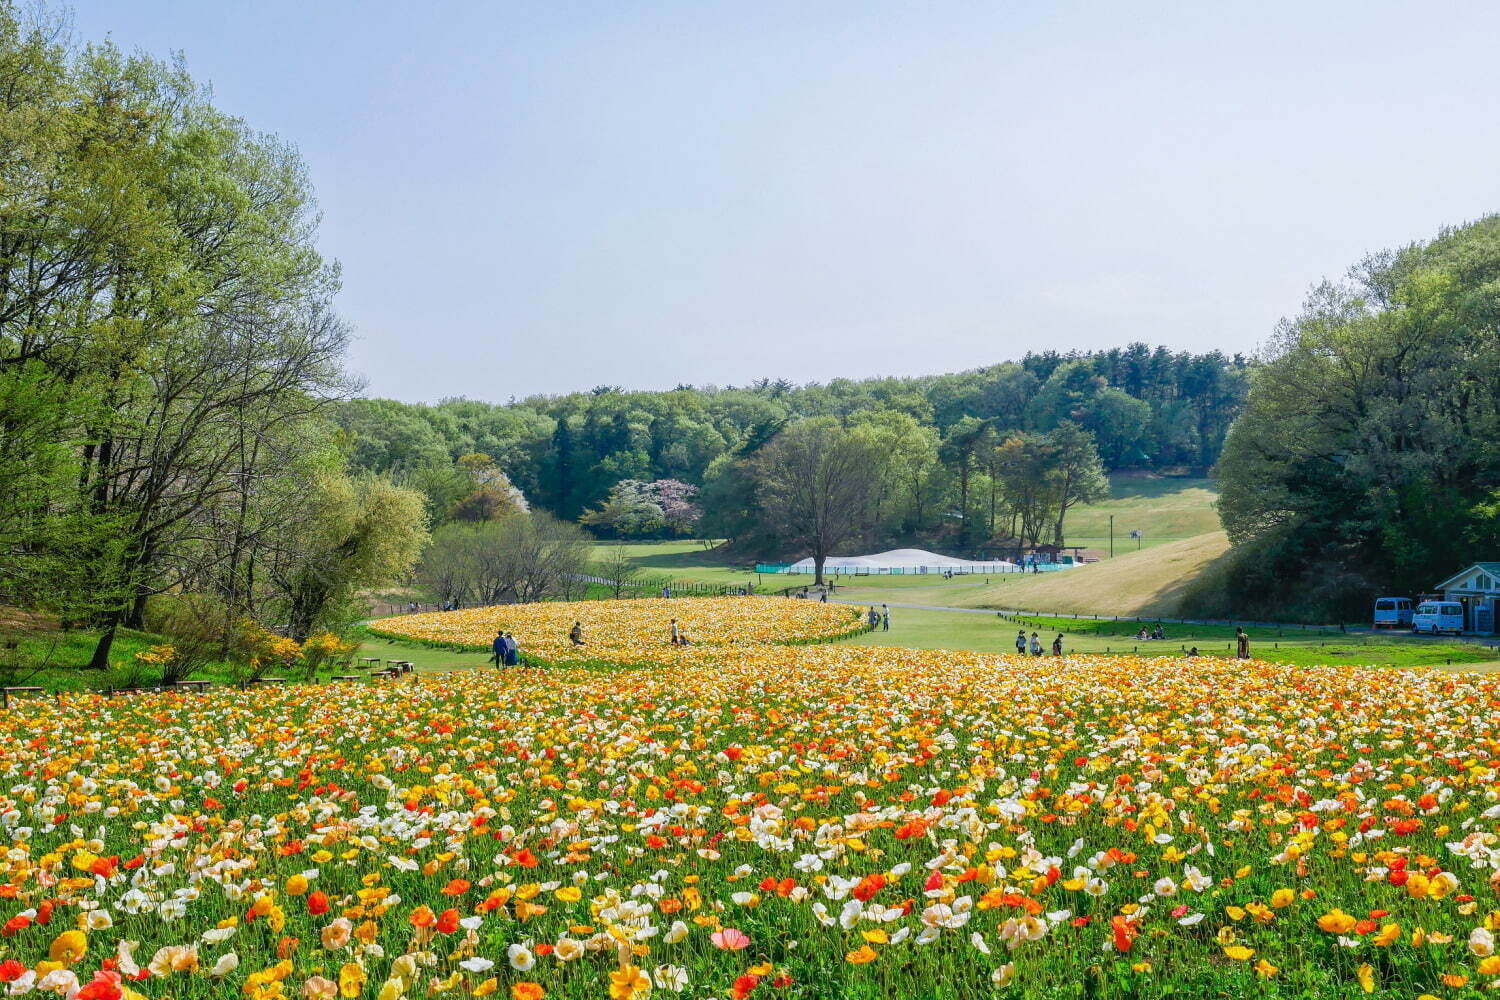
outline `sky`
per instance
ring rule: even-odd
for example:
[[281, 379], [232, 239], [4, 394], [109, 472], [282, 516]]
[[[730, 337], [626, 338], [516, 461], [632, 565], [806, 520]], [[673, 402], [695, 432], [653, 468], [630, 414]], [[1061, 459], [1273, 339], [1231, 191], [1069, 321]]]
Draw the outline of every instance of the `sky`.
[[460, 396], [491, 401], [615, 385], [644, 389], [957, 371], [1019, 358], [1028, 351], [1104, 349], [1137, 340], [1189, 351], [1254, 352], [1321, 278], [1338, 278], [1361, 256], [1500, 210], [1500, 135], [1495, 71], [1500, 4], [1485, 2], [976, 3], [970, 2], [411, 2], [314, 0], [72, 0], [75, 35], [161, 55], [182, 52], [194, 77], [212, 84], [217, 105], [302, 150], [323, 214], [319, 248], [344, 268], [338, 308], [357, 330], [349, 364], [371, 395], [417, 402]]

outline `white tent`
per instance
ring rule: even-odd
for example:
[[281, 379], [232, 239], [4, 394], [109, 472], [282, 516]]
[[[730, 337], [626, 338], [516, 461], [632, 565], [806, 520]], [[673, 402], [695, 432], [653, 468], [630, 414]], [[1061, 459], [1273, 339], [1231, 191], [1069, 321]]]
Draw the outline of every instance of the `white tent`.
[[[924, 550], [905, 548], [875, 554], [858, 556], [829, 556], [824, 567], [826, 573], [878, 574], [883, 573], [924, 573], [950, 570], [961, 573], [1000, 573], [1017, 571], [1018, 567], [1013, 563], [1006, 561], [979, 562], [955, 558]], [[784, 572], [791, 573], [813, 573], [815, 560], [806, 558], [790, 565]]]

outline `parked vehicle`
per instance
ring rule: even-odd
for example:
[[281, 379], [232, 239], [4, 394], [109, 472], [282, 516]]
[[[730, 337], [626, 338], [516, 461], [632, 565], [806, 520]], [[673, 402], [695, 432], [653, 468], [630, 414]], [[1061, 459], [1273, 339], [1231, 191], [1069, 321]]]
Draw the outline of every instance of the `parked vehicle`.
[[1462, 632], [1465, 626], [1464, 608], [1460, 602], [1440, 601], [1424, 601], [1417, 607], [1412, 620], [1412, 629], [1414, 633], [1437, 634], [1446, 632], [1456, 635]]
[[1377, 599], [1374, 606], [1373, 625], [1376, 629], [1410, 627], [1413, 622], [1412, 599], [1404, 597], [1382, 597]]

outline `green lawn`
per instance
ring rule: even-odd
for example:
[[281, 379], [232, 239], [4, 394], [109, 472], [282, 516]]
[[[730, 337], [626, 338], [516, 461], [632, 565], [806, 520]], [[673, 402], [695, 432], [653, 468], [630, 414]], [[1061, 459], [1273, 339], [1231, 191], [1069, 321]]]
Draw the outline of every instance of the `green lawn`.
[[1143, 532], [1140, 548], [1219, 530], [1220, 524], [1216, 508], [1217, 492], [1211, 479], [1151, 477], [1117, 474], [1110, 477], [1111, 498], [1098, 504], [1081, 506], [1069, 512], [1065, 524], [1067, 544], [1109, 550], [1109, 517], [1114, 514], [1115, 554], [1136, 550], [1137, 542], [1130, 538], [1130, 531], [1139, 529]]
[[[991, 652], [1013, 652], [1017, 630], [1036, 631], [1049, 653], [1054, 636], [1063, 632], [1065, 652], [1175, 656], [1196, 645], [1201, 655], [1232, 655], [1234, 648], [1233, 626], [1165, 626], [1166, 641], [1136, 641], [1137, 622], [1049, 617], [1013, 617], [984, 613], [893, 608], [891, 631], [865, 633], [845, 641], [851, 644], [924, 649], [958, 649]], [[1253, 656], [1262, 660], [1303, 665], [1330, 664], [1393, 666], [1438, 666], [1489, 663], [1500, 659], [1500, 652], [1485, 646], [1453, 640], [1436, 640], [1401, 634], [1365, 635], [1340, 633], [1337, 629], [1249, 628]]]
[[383, 660], [403, 660], [411, 662], [416, 670], [423, 672], [435, 672], [487, 666], [488, 654], [480, 652], [464, 652], [440, 649], [416, 643], [395, 642], [376, 637], [364, 637], [356, 657], [379, 657]]
[[648, 578], [690, 583], [700, 583], [720, 585], [741, 585], [755, 581], [754, 568], [739, 561], [727, 560], [711, 550], [706, 550], [697, 540], [671, 540], [667, 541], [601, 541], [594, 544], [595, 559], [602, 560], [610, 557], [615, 549], [623, 547], [639, 570]]

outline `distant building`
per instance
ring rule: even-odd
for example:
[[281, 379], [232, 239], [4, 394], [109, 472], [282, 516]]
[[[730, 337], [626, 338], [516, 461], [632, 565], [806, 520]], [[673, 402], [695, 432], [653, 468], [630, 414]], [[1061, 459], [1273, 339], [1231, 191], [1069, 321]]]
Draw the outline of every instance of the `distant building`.
[[1476, 563], [1438, 583], [1435, 588], [1446, 600], [1459, 602], [1464, 606], [1466, 631], [1488, 635], [1497, 633], [1496, 623], [1500, 620], [1500, 562], [1481, 562]]

